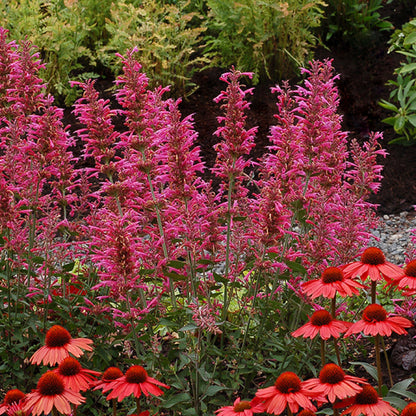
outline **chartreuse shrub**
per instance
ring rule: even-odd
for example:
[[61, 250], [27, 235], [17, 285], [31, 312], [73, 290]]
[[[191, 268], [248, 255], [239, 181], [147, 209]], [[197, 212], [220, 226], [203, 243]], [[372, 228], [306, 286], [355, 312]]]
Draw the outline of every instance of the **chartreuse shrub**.
[[64, 99], [66, 104], [71, 104], [76, 97], [76, 92], [69, 85], [69, 80], [83, 80], [93, 77], [97, 77], [95, 49], [98, 42], [104, 42], [107, 36], [104, 29], [104, 21], [108, 17], [111, 3], [94, 0], [54, 0], [46, 2], [42, 0], [27, 1], [13, 0], [0, 3], [0, 25], [9, 30], [10, 36], [15, 39], [29, 38], [39, 48], [39, 52], [45, 65], [41, 72], [42, 78], [47, 81], [47, 90], [55, 95], [57, 99]]
[[412, 19], [401, 28], [397, 30], [391, 35], [389, 52], [395, 52], [403, 55], [403, 60], [398, 68], [395, 69], [396, 79], [388, 82], [392, 87], [389, 100], [381, 100], [380, 105], [390, 111], [393, 115], [383, 120], [383, 121], [392, 126], [398, 137], [392, 140], [392, 142], [407, 145], [411, 145], [416, 143], [416, 87], [415, 83], [416, 79], [416, 19]]
[[299, 66], [305, 65], [310, 58], [317, 39], [313, 31], [319, 27], [324, 14], [325, 2], [321, 0], [291, 0], [283, 2], [278, 2], [271, 0], [243, 0], [239, 2], [219, 0], [207, 0], [209, 11], [207, 21], [206, 54], [214, 64], [223, 67], [228, 67], [232, 65], [244, 71], [254, 71], [256, 80], [260, 77], [268, 77], [272, 79], [281, 79], [293, 77], [298, 71]]
[[[401, 267], [388, 265], [381, 251], [373, 248], [348, 268], [328, 273], [328, 266], [349, 264], [368, 242], [376, 222], [374, 207], [367, 199], [381, 179], [377, 156], [386, 154], [380, 147], [381, 134], [374, 132], [362, 146], [353, 139], [349, 144], [337, 110], [339, 100], [331, 61], [313, 61], [304, 71], [305, 83], [293, 88], [286, 82], [271, 89], [276, 96], [276, 116], [270, 130], [270, 145], [260, 161], [250, 159], [257, 129], [245, 127], [251, 91], [242, 80], [253, 75], [233, 69], [221, 76], [225, 89], [214, 99], [224, 112], [218, 121], [215, 165], [208, 172], [196, 142], [197, 133], [191, 116], [181, 117], [178, 100], [166, 96], [167, 88], [151, 88], [134, 49], [120, 56], [122, 71], [116, 80], [117, 110], [99, 95], [92, 80], [72, 84], [82, 92], [73, 109], [81, 129], [72, 134], [62, 123], [62, 111], [45, 92], [39, 73], [42, 66], [31, 43], [9, 41], [5, 29], [0, 29], [0, 360], [3, 390], [17, 388], [27, 393], [27, 402], [50, 411], [49, 402], [62, 395], [80, 407], [77, 414], [110, 414], [111, 398], [117, 398], [112, 414], [130, 415], [148, 411], [189, 416], [212, 414], [239, 396], [281, 394], [270, 383], [292, 394], [302, 378], [316, 376], [325, 359], [347, 367], [354, 339], [338, 340], [348, 325], [337, 320], [356, 320], [356, 307], [368, 298], [366, 275], [371, 272], [371, 294], [383, 289], [382, 275], [391, 280], [401, 278]], [[74, 375], [55, 367], [65, 352], [72, 352], [69, 369], [94, 376], [115, 366], [125, 373], [99, 392], [89, 383], [83, 391], [70, 394], [54, 371], [68, 378]], [[362, 317], [368, 320], [349, 330], [352, 334], [364, 330], [402, 333], [410, 324], [374, 306]], [[60, 399], [52, 413], [70, 414], [70, 406]], [[205, 178], [208, 173], [219, 179], [216, 190]], [[363, 284], [343, 280], [352, 279], [360, 270]], [[328, 313], [313, 315], [314, 309], [331, 308]], [[74, 348], [89, 345], [83, 356]], [[117, 116], [125, 123], [120, 130], [116, 126]], [[83, 150], [74, 155], [74, 141]], [[298, 410], [296, 389], [292, 409]], [[273, 413], [280, 414], [286, 409], [280, 405]], [[377, 392], [373, 392], [373, 404], [379, 403]], [[285, 373], [291, 383], [280, 383]], [[143, 400], [143, 391], [154, 395]], [[54, 372], [45, 372], [48, 364]]]
[[202, 56], [200, 48], [202, 43], [201, 35], [204, 31], [202, 16], [194, 11], [189, 11], [191, 0], [178, 1], [173, 4], [165, 4], [159, 0], [122, 0], [113, 3], [111, 10], [111, 18], [107, 19], [105, 27], [110, 35], [110, 41], [100, 48], [98, 55], [101, 62], [116, 75], [121, 71], [120, 60], [115, 56], [116, 52], [122, 52], [128, 49], [137, 48], [137, 56], [140, 61], [147, 69], [152, 85], [172, 85], [172, 89], [177, 93], [182, 95], [191, 93], [193, 86], [191, 82], [192, 74], [202, 66], [206, 61]]

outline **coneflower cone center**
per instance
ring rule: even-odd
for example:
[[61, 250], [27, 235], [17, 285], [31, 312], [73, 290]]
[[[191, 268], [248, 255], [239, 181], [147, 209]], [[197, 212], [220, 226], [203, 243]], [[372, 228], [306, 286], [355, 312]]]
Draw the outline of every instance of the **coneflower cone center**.
[[115, 367], [110, 367], [103, 373], [102, 378], [102, 380], [107, 381], [111, 381], [123, 376], [123, 374], [121, 370], [119, 368]]
[[282, 394], [294, 393], [298, 392], [301, 388], [301, 382], [299, 378], [295, 373], [289, 372], [285, 372], [280, 375], [276, 380], [274, 384], [274, 385]]
[[371, 304], [364, 309], [362, 317], [364, 321], [369, 322], [380, 322], [385, 321], [387, 317], [387, 313], [384, 308], [380, 305], [376, 304]]
[[63, 381], [60, 376], [50, 371], [41, 376], [38, 382], [37, 387], [39, 391], [42, 396], [50, 396], [59, 395], [63, 393], [65, 389]]
[[344, 380], [345, 376], [345, 375], [344, 371], [337, 365], [331, 363], [324, 366], [321, 371], [319, 377], [320, 382], [323, 383], [333, 384], [337, 384]]
[[236, 412], [243, 412], [244, 410], [251, 409], [251, 405], [249, 401], [242, 401], [234, 405], [233, 411]]
[[310, 320], [312, 324], [313, 325], [317, 326], [321, 326], [328, 325], [332, 320], [332, 318], [329, 312], [325, 310], [319, 310], [315, 312], [311, 316]]
[[59, 368], [59, 373], [65, 376], [72, 376], [77, 374], [80, 373], [80, 372], [82, 368], [79, 362], [75, 359], [71, 357], [67, 357], [60, 363]]
[[406, 276], [412, 277], [416, 277], [416, 260], [412, 260], [414, 261], [409, 262], [405, 268], [404, 272]]
[[365, 264], [373, 265], [377, 265], [384, 264], [385, 262], [385, 257], [383, 253], [379, 248], [373, 247], [368, 247], [363, 253], [361, 257], [361, 262]]
[[49, 348], [60, 347], [67, 345], [70, 341], [71, 340], [71, 336], [69, 332], [64, 328], [58, 325], [54, 325], [56, 326], [51, 327], [47, 333], [45, 339], [45, 343]]
[[374, 404], [378, 403], [378, 394], [374, 388], [372, 386], [368, 385], [364, 385], [362, 391], [356, 395], [355, 400], [355, 404], [366, 405]]
[[343, 273], [339, 268], [335, 267], [330, 267], [325, 270], [324, 271], [321, 276], [322, 282], [326, 284], [332, 283], [345, 280], [344, 279]]
[[143, 367], [136, 365], [138, 366], [133, 366], [127, 370], [125, 375], [127, 383], [134, 383], [139, 384], [145, 382], [148, 376], [146, 371]]
[[416, 416], [416, 403], [410, 403], [402, 410], [401, 415], [402, 416]]
[[25, 394], [21, 391], [17, 389], [12, 389], [7, 392], [4, 398], [4, 401], [3, 401], [5, 405], [10, 405], [14, 403], [18, 402], [25, 397]]

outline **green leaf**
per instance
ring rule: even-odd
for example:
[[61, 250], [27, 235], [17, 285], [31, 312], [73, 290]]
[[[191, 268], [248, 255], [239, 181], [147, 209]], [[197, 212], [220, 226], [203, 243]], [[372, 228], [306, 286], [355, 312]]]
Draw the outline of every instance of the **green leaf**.
[[407, 118], [410, 123], [415, 127], [416, 127], [416, 115], [412, 114], [413, 115], [408, 115]]
[[376, 367], [373, 366], [365, 362], [352, 362], [349, 364], [356, 365], [361, 365], [370, 375], [370, 376], [374, 378], [374, 380], [378, 380], [377, 370]]
[[380, 100], [379, 105], [384, 108], [389, 110], [397, 112], [398, 110], [398, 109], [395, 105], [391, 103], [386, 101], [387, 100]]
[[396, 393], [401, 395], [405, 395], [408, 393], [407, 390], [409, 387], [414, 381], [414, 379], [412, 378], [408, 378], [397, 383], [390, 389], [390, 393]]
[[406, 120], [405, 117], [401, 116], [399, 116], [396, 120], [394, 124], [394, 130], [399, 134], [405, 125]]
[[207, 389], [205, 393], [205, 396], [213, 396], [217, 393], [219, 392], [227, 389], [226, 387], [217, 385], [210, 385]]
[[197, 329], [198, 327], [197, 325], [193, 324], [189, 324], [184, 326], [180, 329], [179, 330], [180, 332], [193, 331]]
[[409, 63], [411, 64], [406, 64], [402, 66], [399, 70], [400, 73], [403, 74], [416, 70], [416, 63]]
[[170, 408], [180, 403], [186, 402], [190, 402], [191, 400], [190, 394], [185, 392], [186, 393], [181, 393], [173, 395], [173, 396], [168, 399], [163, 403], [163, 407], [168, 408]]
[[410, 34], [406, 36], [403, 42], [403, 45], [408, 45], [412, 44], [416, 42], [416, 32], [411, 32]]

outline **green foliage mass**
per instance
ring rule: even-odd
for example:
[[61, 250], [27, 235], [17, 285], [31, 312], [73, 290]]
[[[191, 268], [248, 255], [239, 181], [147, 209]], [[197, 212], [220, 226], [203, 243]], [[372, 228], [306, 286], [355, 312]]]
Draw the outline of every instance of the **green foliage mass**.
[[257, 79], [266, 76], [272, 79], [279, 79], [291, 77], [297, 72], [299, 66], [304, 65], [311, 56], [311, 51], [317, 40], [312, 29], [319, 27], [324, 12], [325, 3], [321, 0], [291, 0], [283, 2], [278, 2], [271, 0], [243, 0], [238, 2], [217, 0], [206, 0], [210, 10], [208, 21], [207, 47], [206, 52], [209, 57], [220, 66], [227, 67], [234, 64], [240, 70], [254, 72]]
[[391, 116], [383, 120], [386, 124], [392, 125], [397, 136], [392, 142], [407, 145], [411, 145], [416, 143], [416, 87], [415, 83], [416, 79], [416, 19], [412, 19], [401, 28], [396, 31], [391, 35], [389, 52], [395, 52], [405, 56], [399, 67], [395, 71], [396, 79], [388, 82], [393, 87], [390, 95], [390, 101], [385, 100], [381, 100], [380, 105], [393, 113]]
[[40, 56], [46, 65], [41, 75], [47, 82], [48, 92], [52, 93], [60, 104], [71, 105], [77, 97], [77, 92], [70, 86], [69, 81], [82, 81], [100, 76], [114, 79], [121, 69], [115, 55], [136, 47], [139, 60], [152, 81], [153, 85], [170, 85], [175, 95], [187, 96], [194, 91], [193, 74], [203, 68], [215, 66], [226, 68], [233, 66], [242, 71], [254, 72], [254, 82], [264, 79], [280, 80], [293, 77], [313, 56], [313, 50], [317, 43], [338, 37], [350, 36], [354, 38], [371, 30], [383, 30], [392, 26], [380, 17], [381, 0], [366, 2], [352, 0], [340, 2], [332, 0], [289, 0], [285, 1], [263, 0], [119, 0], [115, 1], [83, 0], [11, 0], [0, 3], [0, 25], [9, 30], [11, 38], [18, 40], [27, 38], [39, 48]]

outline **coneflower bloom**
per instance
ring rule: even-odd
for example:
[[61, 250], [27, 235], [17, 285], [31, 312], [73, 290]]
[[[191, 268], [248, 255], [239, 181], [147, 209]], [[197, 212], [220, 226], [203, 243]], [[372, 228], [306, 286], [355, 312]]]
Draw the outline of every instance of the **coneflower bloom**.
[[68, 357], [61, 361], [58, 368], [53, 371], [57, 373], [62, 377], [65, 387], [71, 390], [78, 392], [88, 390], [91, 386], [94, 381], [96, 381], [96, 377], [102, 374], [99, 372], [82, 368], [81, 364], [73, 357]]
[[30, 414], [30, 412], [29, 411], [24, 409], [24, 401], [19, 401], [21, 402], [15, 402], [10, 405], [9, 406], [7, 412], [7, 416], [29, 416]]
[[295, 373], [289, 371], [281, 374], [276, 380], [274, 385], [263, 389], [259, 389], [256, 393], [256, 397], [263, 401], [264, 411], [272, 414], [279, 415], [284, 412], [288, 405], [290, 410], [293, 413], [299, 412], [299, 407], [316, 412], [315, 406], [311, 403], [311, 398], [315, 398], [321, 402], [326, 402], [325, 398], [320, 397], [306, 389], [304, 384]]
[[18, 389], [12, 389], [7, 391], [2, 403], [0, 405], [0, 415], [9, 412], [10, 408], [13, 404], [17, 404], [22, 402], [26, 395], [21, 391]]
[[353, 334], [362, 332], [366, 335], [377, 336], [375, 335], [386, 336], [390, 336], [394, 332], [400, 335], [408, 333], [405, 329], [413, 326], [411, 322], [407, 319], [399, 316], [389, 317], [385, 309], [381, 305], [375, 304], [370, 304], [363, 310], [362, 319], [352, 324], [345, 334], [345, 337], [349, 336]]
[[32, 356], [30, 360], [31, 364], [37, 364], [52, 365], [59, 364], [64, 358], [69, 357], [71, 353], [76, 357], [83, 355], [83, 350], [92, 351], [91, 345], [93, 341], [86, 338], [72, 338], [70, 334], [66, 329], [59, 325], [54, 325], [47, 332], [45, 340], [45, 345], [38, 349]]
[[412, 402], [411, 402], [404, 407], [401, 413], [401, 416], [416, 416], [416, 403]]
[[349, 278], [345, 278], [343, 271], [337, 267], [329, 267], [323, 271], [320, 279], [311, 280], [303, 283], [302, 286], [302, 290], [313, 299], [322, 296], [326, 298], [334, 298], [338, 292], [338, 294], [343, 297], [355, 295], [359, 294], [358, 288], [362, 288], [366, 287], [354, 280]]
[[292, 331], [292, 336], [297, 337], [302, 336], [305, 338], [315, 338], [318, 334], [324, 340], [328, 340], [331, 336], [335, 338], [339, 338], [341, 334], [345, 332], [348, 328], [350, 324], [346, 322], [338, 320], [332, 318], [331, 314], [327, 310], [321, 309], [323, 310], [318, 310], [313, 313], [309, 320], [310, 321], [293, 332]]
[[335, 407], [342, 407], [345, 405], [350, 406], [342, 412], [342, 415], [349, 414], [352, 416], [358, 416], [362, 415], [367, 416], [394, 416], [398, 414], [398, 410], [394, 408], [388, 403], [380, 398], [376, 390], [371, 385], [364, 385], [362, 391], [353, 398], [347, 399]]
[[260, 399], [256, 397], [250, 401], [243, 401], [239, 398], [237, 398], [232, 406], [225, 406], [215, 411], [218, 416], [252, 416], [256, 413], [260, 413], [264, 412], [264, 407]]
[[388, 282], [403, 275], [403, 270], [398, 266], [390, 262], [386, 261], [384, 254], [381, 249], [374, 247], [369, 247], [362, 253], [360, 261], [353, 262], [343, 267], [344, 275], [348, 278], [353, 278], [359, 276], [363, 282], [369, 277], [373, 281], [378, 281], [382, 279], [382, 277]]
[[111, 382], [123, 376], [123, 372], [117, 367], [112, 366], [112, 367], [107, 368], [102, 374], [101, 379], [94, 383], [94, 387], [93, 390], [96, 390], [101, 389], [105, 387]]
[[78, 406], [86, 400], [79, 393], [65, 388], [63, 380], [59, 375], [52, 371], [48, 371], [40, 377], [37, 385], [37, 389], [26, 395], [24, 410], [26, 411], [30, 411], [33, 416], [41, 415], [43, 413], [47, 416], [54, 408], [60, 413], [66, 415], [71, 414], [71, 404]]
[[411, 260], [402, 271], [402, 276], [398, 277], [393, 280], [392, 284], [396, 285], [400, 290], [407, 290], [406, 294], [414, 294], [416, 291], [416, 260]]
[[338, 399], [342, 400], [348, 397], [354, 396], [362, 390], [362, 386], [359, 384], [366, 384], [367, 382], [365, 379], [345, 374], [341, 367], [333, 363], [329, 363], [324, 366], [320, 372], [319, 377], [307, 380], [303, 383], [308, 390], [320, 394], [328, 398], [329, 402], [333, 403]]
[[169, 386], [153, 378], [149, 377], [145, 369], [137, 364], [128, 369], [124, 375], [103, 387], [103, 392], [113, 391], [107, 396], [107, 400], [118, 398], [116, 399], [120, 402], [126, 397], [133, 395], [137, 398], [141, 396], [142, 392], [146, 396], [152, 395], [159, 396], [163, 394], [163, 392], [158, 386], [169, 388]]

